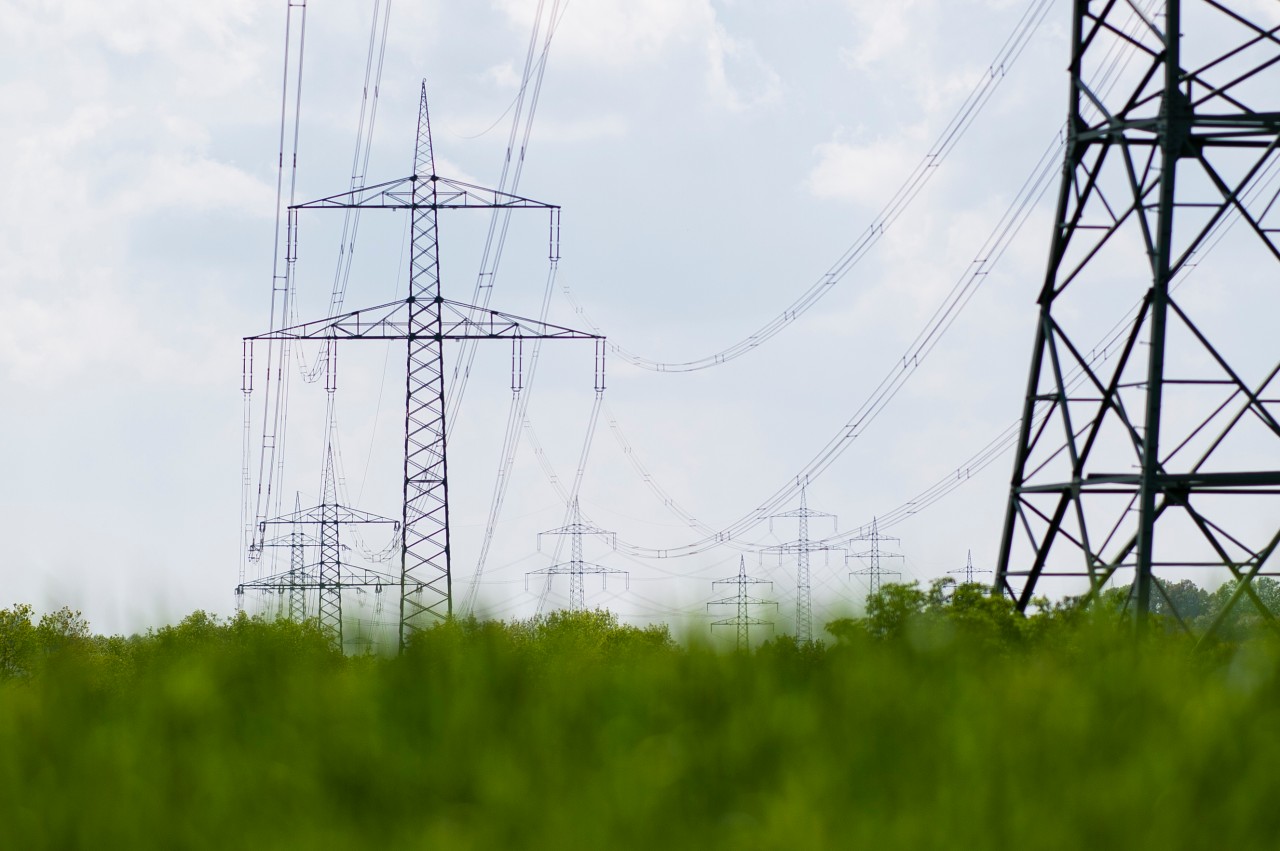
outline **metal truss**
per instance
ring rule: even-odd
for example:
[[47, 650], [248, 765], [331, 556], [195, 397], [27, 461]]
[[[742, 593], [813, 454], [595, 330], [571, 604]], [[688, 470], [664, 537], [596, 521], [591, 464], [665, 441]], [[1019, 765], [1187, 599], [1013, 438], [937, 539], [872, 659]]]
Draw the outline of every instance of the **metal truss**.
[[773, 622], [763, 620], [750, 615], [750, 606], [778, 606], [777, 602], [753, 597], [748, 594], [748, 587], [752, 585], [772, 585], [771, 581], [749, 577], [746, 572], [745, 563], [745, 556], [740, 556], [740, 568], [737, 576], [714, 581], [712, 586], [725, 585], [735, 585], [737, 590], [734, 595], [707, 603], [708, 611], [714, 606], [734, 606], [736, 610], [735, 616], [714, 621], [709, 625], [712, 631], [719, 626], [734, 626], [736, 630], [736, 648], [740, 651], [749, 649], [749, 630], [751, 626], [764, 626], [773, 627]]
[[[1140, 624], [1161, 600], [1186, 629], [1213, 631], [1236, 603], [1247, 597], [1270, 620], [1251, 582], [1264, 573], [1280, 539], [1280, 369], [1274, 325], [1280, 255], [1280, 209], [1275, 182], [1280, 163], [1280, 28], [1253, 22], [1251, 4], [1229, 0], [1164, 0], [1157, 15], [1135, 2], [1075, 0], [1073, 6], [1068, 145], [1047, 271], [1042, 288], [1021, 429], [994, 584], [1025, 609], [1039, 593], [1073, 589], [1088, 601], [1110, 581], [1130, 586], [1129, 607]], [[1235, 579], [1234, 595], [1216, 623], [1195, 626], [1182, 618], [1163, 589], [1166, 582], [1197, 576]], [[1194, 267], [1197, 285], [1184, 298], [1179, 286]], [[1208, 257], [1229, 231], [1233, 241]]]
[[[297, 212], [304, 210], [394, 209], [411, 212], [410, 292], [404, 301], [349, 313], [246, 338], [247, 347], [260, 340], [402, 340], [407, 342], [406, 387], [399, 640], [402, 649], [413, 633], [452, 614], [443, 345], [444, 340], [512, 339], [514, 365], [518, 368], [520, 341], [527, 339], [597, 339], [596, 387], [603, 387], [601, 336], [445, 300], [441, 294], [437, 213], [441, 210], [482, 209], [542, 209], [550, 212], [551, 258], [557, 260], [558, 206], [441, 177], [436, 174], [425, 85], [421, 93], [413, 175], [405, 178], [358, 189], [290, 207], [289, 242], [297, 242]], [[246, 353], [246, 362], [252, 364], [252, 351]]]
[[973, 584], [975, 581], [975, 575], [993, 572], [989, 570], [977, 569], [973, 566], [972, 551], [969, 549], [966, 559], [966, 563], [964, 567], [948, 571], [948, 575], [959, 575], [963, 577], [962, 584]]
[[[307, 533], [304, 524], [295, 521], [287, 534], [268, 539], [264, 538], [259, 546], [258, 552], [265, 548], [288, 548], [290, 556], [290, 566], [288, 571], [274, 577], [269, 587], [255, 590], [270, 590], [281, 596], [288, 594], [287, 607], [282, 604], [276, 615], [295, 621], [302, 621], [307, 617], [306, 592], [302, 584], [307, 574], [305, 555], [307, 549], [319, 546], [319, 540]], [[245, 581], [243, 577], [236, 590], [237, 597], [242, 598], [245, 591]], [[295, 500], [295, 516], [301, 515], [301, 503], [299, 495]]]
[[774, 519], [796, 519], [798, 523], [798, 536], [795, 540], [764, 549], [762, 553], [795, 554], [797, 591], [796, 606], [796, 639], [803, 644], [813, 641], [813, 627], [810, 553], [837, 551], [842, 549], [810, 538], [809, 520], [815, 518], [831, 518], [834, 531], [837, 520], [836, 515], [810, 509], [807, 505], [807, 483], [800, 488], [800, 508], [770, 516], [770, 525]]
[[903, 559], [903, 554], [883, 551], [880, 544], [886, 541], [901, 542], [897, 537], [879, 534], [877, 517], [873, 519], [869, 532], [850, 539], [850, 541], [864, 541], [869, 543], [869, 548], [861, 552], [847, 554], [846, 563], [852, 558], [864, 561], [866, 566], [849, 574], [850, 578], [857, 576], [866, 578], [868, 585], [868, 597], [879, 593], [885, 576], [895, 576], [901, 579], [901, 572], [885, 569], [882, 564], [882, 559]]
[[570, 508], [570, 521], [567, 525], [540, 533], [538, 537], [539, 550], [541, 550], [541, 539], [545, 535], [569, 538], [571, 553], [569, 562], [555, 564], [549, 567], [526, 573], [525, 586], [527, 592], [529, 576], [543, 576], [568, 575], [570, 579], [569, 610], [578, 611], [585, 609], [585, 576], [599, 574], [602, 578], [602, 587], [607, 588], [608, 575], [623, 575], [629, 591], [629, 572], [584, 561], [582, 537], [593, 536], [606, 538], [612, 546], [616, 544], [616, 538], [613, 532], [604, 530], [583, 520], [577, 498], [573, 498]]
[[[291, 555], [289, 571], [242, 583], [235, 589], [238, 596], [249, 590], [273, 591], [279, 594], [289, 593], [289, 618], [305, 618], [307, 592], [315, 590], [318, 598], [317, 623], [339, 649], [343, 647], [342, 592], [346, 589], [373, 589], [380, 594], [385, 587], [399, 584], [399, 580], [383, 573], [343, 563], [340, 528], [344, 526], [363, 525], [390, 525], [394, 534], [400, 533], [401, 521], [346, 507], [338, 503], [334, 455], [331, 445], [327, 450], [323, 478], [321, 504], [304, 509], [295, 501], [295, 512], [261, 522], [259, 531], [264, 539], [268, 526], [288, 526], [291, 531], [286, 535], [273, 539], [265, 545], [289, 546]], [[318, 546], [319, 561], [311, 565], [305, 564], [304, 547]], [[317, 529], [318, 535], [307, 534], [307, 528]]]
[[[399, 586], [399, 576], [360, 566], [343, 564], [338, 571], [328, 572], [323, 579], [319, 564], [311, 564], [242, 583], [235, 589], [238, 595], [256, 591], [288, 596], [290, 620], [306, 620], [306, 598], [313, 594], [320, 596], [330, 593], [340, 602], [342, 593], [346, 591], [382, 593]], [[336, 630], [334, 621], [320, 621], [321, 626], [336, 647], [342, 647], [341, 610], [339, 606], [337, 613]], [[303, 614], [294, 616], [295, 610]]]
[[[252, 340], [404, 340], [409, 339], [413, 324], [411, 302], [397, 301], [318, 320], [311, 321], [247, 339]], [[509, 339], [515, 341], [526, 339], [598, 339], [576, 330], [441, 298], [437, 304], [442, 339], [457, 340]]]

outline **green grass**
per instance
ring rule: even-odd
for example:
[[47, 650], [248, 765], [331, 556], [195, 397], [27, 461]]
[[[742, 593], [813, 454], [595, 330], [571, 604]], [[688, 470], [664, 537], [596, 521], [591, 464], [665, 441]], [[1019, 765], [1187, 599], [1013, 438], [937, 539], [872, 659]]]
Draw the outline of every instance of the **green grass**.
[[402, 658], [341, 658], [307, 626], [192, 616], [181, 624], [135, 639], [97, 639], [70, 612], [38, 624], [15, 608], [0, 615], [0, 848], [410, 848], [414, 849], [583, 848], [941, 849], [1274, 848], [1280, 833], [1280, 812], [1272, 792], [1280, 756], [1280, 648], [1261, 637], [1194, 652], [1189, 641], [1159, 632], [1142, 641], [1091, 619], [1046, 618], [1017, 625], [915, 615], [880, 632], [847, 621], [836, 646], [801, 647], [782, 639], [748, 655], [677, 647], [662, 629], [636, 630], [595, 612], [514, 624], [458, 622], [430, 631]]

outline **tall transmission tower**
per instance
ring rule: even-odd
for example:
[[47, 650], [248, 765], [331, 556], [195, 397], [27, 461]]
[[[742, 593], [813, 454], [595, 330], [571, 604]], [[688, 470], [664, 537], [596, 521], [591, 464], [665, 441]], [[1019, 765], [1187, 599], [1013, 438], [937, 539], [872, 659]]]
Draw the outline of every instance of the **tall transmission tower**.
[[950, 575], [962, 575], [962, 584], [971, 584], [975, 582], [975, 576], [978, 574], [990, 573], [993, 571], [974, 568], [972, 556], [972, 549], [967, 552], [966, 565], [962, 568], [956, 569], [948, 572]]
[[453, 613], [446, 443], [444, 341], [507, 339], [513, 346], [513, 372], [522, 369], [521, 346], [526, 339], [592, 339], [596, 341], [596, 389], [603, 389], [603, 337], [446, 299], [442, 296], [437, 215], [441, 210], [480, 209], [533, 209], [550, 211], [551, 259], [558, 259], [559, 207], [553, 205], [447, 178], [436, 174], [425, 83], [421, 91], [413, 171], [412, 175], [289, 207], [287, 265], [297, 258], [297, 216], [303, 210], [409, 210], [411, 218], [409, 295], [407, 299], [300, 324], [247, 338], [246, 366], [251, 372], [255, 341], [342, 341], [357, 340], [404, 341], [406, 345], [406, 376], [401, 558], [400, 575], [399, 642], [402, 649], [413, 633]]
[[[261, 523], [262, 538], [268, 526], [287, 526], [291, 532], [273, 540], [290, 548], [290, 566], [289, 571], [241, 583], [236, 590], [238, 597], [251, 590], [290, 594], [290, 617], [305, 617], [307, 592], [317, 592], [317, 623], [339, 649], [343, 646], [342, 594], [344, 590], [371, 589], [378, 593], [399, 583], [399, 578], [379, 571], [344, 563], [340, 529], [344, 526], [371, 525], [390, 526], [393, 534], [398, 535], [401, 529], [400, 521], [343, 506], [338, 501], [333, 449], [331, 445], [327, 448], [322, 481], [321, 504], [305, 509], [300, 508], [300, 499], [295, 499], [295, 512]], [[304, 546], [313, 542], [320, 553], [318, 561], [310, 566], [304, 563]], [[317, 530], [314, 535], [305, 532], [309, 527]]]
[[868, 597], [876, 594], [880, 591], [884, 576], [895, 576], [901, 578], [900, 571], [886, 570], [882, 564], [882, 559], [903, 559], [901, 554], [882, 550], [881, 543], [887, 541], [900, 542], [899, 538], [883, 535], [878, 530], [878, 520], [873, 518], [870, 531], [850, 539], [852, 541], [863, 541], [869, 544], [869, 548], [861, 552], [849, 554], [846, 559], [854, 558], [862, 560], [866, 566], [861, 569], [850, 572], [849, 577], [858, 576], [865, 577], [868, 585]]
[[526, 592], [529, 577], [538, 575], [550, 577], [557, 575], [568, 575], [570, 580], [569, 599], [569, 610], [580, 611], [585, 609], [585, 576], [590, 575], [601, 575], [603, 587], [607, 588], [607, 576], [622, 574], [625, 578], [626, 586], [629, 590], [629, 572], [586, 562], [583, 553], [583, 538], [589, 536], [603, 537], [609, 540], [612, 547], [616, 540], [614, 533], [595, 526], [583, 520], [576, 496], [571, 502], [569, 524], [539, 534], [539, 550], [543, 535], [566, 537], [570, 540], [570, 560], [566, 563], [560, 563], [538, 570], [526, 573]]
[[[1141, 626], [1158, 596], [1170, 604], [1161, 582], [1196, 572], [1232, 576], [1237, 582], [1223, 617], [1246, 595], [1270, 619], [1252, 586], [1280, 542], [1280, 391], [1274, 327], [1280, 239], [1280, 211], [1275, 183], [1280, 152], [1280, 43], [1274, 23], [1254, 22], [1261, 9], [1242, 0], [1163, 0], [1149, 16], [1142, 4], [1073, 0], [1067, 150], [1047, 270], [1042, 284], [1020, 434], [994, 582], [1024, 610], [1042, 585], [1082, 590], [1087, 602], [1111, 580], [1130, 587], [1130, 611]], [[1178, 289], [1195, 268], [1198, 290], [1185, 297]], [[1208, 253], [1230, 235], [1229, 249]]]
[[828, 552], [841, 549], [810, 537], [810, 520], [814, 518], [831, 518], [834, 532], [837, 521], [836, 515], [809, 509], [807, 505], [807, 481], [800, 488], [800, 508], [770, 516], [770, 526], [775, 519], [796, 519], [798, 527], [798, 536], [795, 540], [768, 548], [761, 552], [777, 552], [780, 557], [784, 554], [796, 554], [796, 639], [803, 644], [813, 641], [813, 627], [810, 554], [816, 552]]
[[773, 622], [763, 620], [750, 615], [750, 606], [778, 606], [777, 602], [753, 597], [748, 594], [748, 587], [752, 585], [773, 585], [767, 580], [752, 578], [747, 575], [745, 565], [745, 556], [740, 556], [740, 568], [737, 576], [713, 581], [713, 588], [718, 585], [736, 585], [736, 593], [731, 596], [709, 602], [708, 609], [714, 606], [734, 606], [737, 610], [734, 616], [711, 622], [710, 627], [712, 631], [718, 626], [736, 626], [736, 649], [740, 651], [750, 648], [749, 632], [750, 626], [773, 626]]

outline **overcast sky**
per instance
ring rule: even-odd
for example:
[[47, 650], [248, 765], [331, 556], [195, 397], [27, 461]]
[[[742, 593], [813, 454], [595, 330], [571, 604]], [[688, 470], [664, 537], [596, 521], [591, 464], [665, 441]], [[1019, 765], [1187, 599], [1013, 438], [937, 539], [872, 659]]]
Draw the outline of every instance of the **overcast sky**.
[[[0, 600], [78, 606], [100, 630], [130, 631], [200, 608], [229, 613], [240, 562], [240, 337], [267, 330], [286, 4], [244, 0], [203, 3], [0, 1], [1, 104], [11, 127], [0, 139], [6, 191], [0, 210], [0, 381], [3, 387]], [[656, 361], [694, 360], [732, 345], [778, 315], [859, 239], [981, 78], [1029, 5], [1021, 0], [871, 3], [860, 0], [571, 0], [551, 44], [519, 193], [563, 206], [560, 281], [615, 343]], [[910, 207], [818, 306], [765, 345], [721, 367], [663, 375], [610, 360], [606, 400], [642, 463], [682, 508], [716, 529], [746, 514], [795, 476], [863, 403], [970, 265], [1065, 119], [1068, 4], [1057, 3], [973, 125]], [[810, 506], [838, 515], [840, 529], [870, 522], [943, 478], [1018, 418], [1051, 221], [1043, 202], [940, 345], [880, 417], [809, 489]], [[427, 79], [440, 173], [492, 186], [499, 177], [537, 0], [444, 4], [394, 0], [369, 181], [409, 174], [419, 85]], [[310, 1], [301, 112], [298, 201], [347, 188], [373, 3]], [[360, 509], [399, 516], [400, 357], [373, 343], [341, 360], [338, 401], [347, 490]], [[456, 586], [465, 589], [475, 567], [510, 399], [508, 346], [482, 349], [450, 447]], [[1007, 455], [940, 503], [894, 527], [907, 578], [927, 579], [963, 566], [968, 549], [981, 569], [994, 559], [1011, 461]], [[523, 574], [548, 565], [535, 535], [561, 524], [564, 509], [524, 444], [481, 588], [489, 612], [506, 617], [534, 612]], [[590, 544], [589, 559], [631, 572], [631, 591], [588, 583], [588, 600], [639, 621], [703, 613], [714, 580], [737, 573], [738, 552], [719, 549], [682, 560], [638, 561]], [[601, 422], [581, 491], [584, 512], [631, 543], [661, 548], [701, 538], [659, 502]], [[572, 478], [592, 403], [591, 346], [560, 342], [544, 349], [528, 417], [562, 479]], [[347, 307], [384, 303], [403, 290], [401, 215], [365, 217]], [[545, 217], [516, 216], [492, 305], [535, 316], [547, 273]], [[285, 489], [313, 503], [319, 487], [322, 388], [295, 382]], [[319, 318], [327, 301], [337, 255], [336, 216], [313, 212], [302, 221], [298, 283], [302, 317]], [[486, 214], [444, 214], [440, 234], [446, 298], [470, 299]], [[813, 567], [819, 620], [866, 593], [837, 554]], [[774, 580], [780, 628], [789, 629], [795, 582], [788, 562], [747, 556], [750, 573]], [[551, 321], [585, 324], [558, 291]], [[782, 521], [753, 533], [762, 543], [795, 537]]]

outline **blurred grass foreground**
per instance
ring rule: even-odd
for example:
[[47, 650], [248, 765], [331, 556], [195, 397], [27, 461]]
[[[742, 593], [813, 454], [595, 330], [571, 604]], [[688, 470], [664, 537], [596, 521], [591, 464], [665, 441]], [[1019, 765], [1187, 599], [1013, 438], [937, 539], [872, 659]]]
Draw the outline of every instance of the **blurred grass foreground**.
[[455, 620], [426, 632], [401, 656], [342, 657], [312, 625], [195, 613], [178, 624], [129, 638], [95, 636], [77, 613], [65, 609], [39, 617], [26, 605], [0, 610], [0, 849], [152, 848], [667, 849], [1275, 848], [1280, 842], [1280, 644], [1248, 617], [1235, 619], [1220, 639], [1199, 645], [1159, 623], [1140, 638], [1104, 610], [1059, 606], [1026, 619], [975, 585], [947, 591], [887, 585], [862, 617], [829, 623], [830, 644], [801, 645], [781, 636], [749, 652], [729, 653], [674, 643], [665, 627], [629, 628], [604, 611], [556, 614], [512, 623]]

